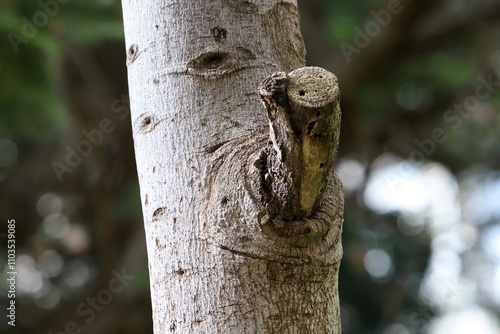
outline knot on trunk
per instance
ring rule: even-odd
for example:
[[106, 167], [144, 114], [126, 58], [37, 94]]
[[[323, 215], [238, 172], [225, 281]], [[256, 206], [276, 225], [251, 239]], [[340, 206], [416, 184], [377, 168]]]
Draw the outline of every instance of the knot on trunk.
[[288, 223], [279, 223], [274, 226], [283, 225], [294, 231], [304, 231], [315, 228], [314, 224], [308, 227], [304, 218], [310, 218], [318, 211], [330, 177], [339, 142], [340, 124], [339, 90], [336, 75], [318, 67], [304, 67], [290, 73], [278, 72], [265, 79], [259, 87], [259, 93], [266, 109], [269, 121], [269, 133], [270, 145], [264, 149], [255, 164], [260, 169], [263, 197], [269, 218]]

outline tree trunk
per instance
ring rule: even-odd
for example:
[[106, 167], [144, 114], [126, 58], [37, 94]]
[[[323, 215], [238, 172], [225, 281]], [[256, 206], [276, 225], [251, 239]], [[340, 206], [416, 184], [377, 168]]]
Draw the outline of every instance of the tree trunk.
[[338, 140], [338, 90], [334, 76], [318, 67], [271, 75], [275, 71], [290, 71], [304, 66], [305, 50], [300, 32], [296, 0], [214, 0], [210, 1], [122, 0], [123, 6], [133, 131], [147, 243], [155, 333], [340, 333], [340, 323], [337, 276], [342, 251], [340, 241], [343, 201], [340, 182], [331, 170]]

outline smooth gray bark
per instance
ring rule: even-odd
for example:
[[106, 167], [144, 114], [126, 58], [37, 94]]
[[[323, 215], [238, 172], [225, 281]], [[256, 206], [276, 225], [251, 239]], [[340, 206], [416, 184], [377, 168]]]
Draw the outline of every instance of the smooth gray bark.
[[[276, 197], [265, 198], [266, 187], [279, 182], [279, 178], [266, 185], [263, 181], [262, 153], [272, 148], [268, 116], [258, 94], [259, 83], [276, 71], [290, 72], [304, 66], [305, 50], [300, 32], [296, 0], [283, 1], [271, 0], [250, 1], [232, 0], [139, 1], [122, 0], [124, 17], [133, 132], [147, 242], [155, 333], [341, 333], [337, 281], [338, 268], [342, 252], [340, 240], [343, 200], [340, 182], [333, 172], [324, 180], [326, 185], [308, 219], [294, 215], [291, 220], [268, 207], [280, 207]], [[339, 142], [333, 141], [331, 149]]]

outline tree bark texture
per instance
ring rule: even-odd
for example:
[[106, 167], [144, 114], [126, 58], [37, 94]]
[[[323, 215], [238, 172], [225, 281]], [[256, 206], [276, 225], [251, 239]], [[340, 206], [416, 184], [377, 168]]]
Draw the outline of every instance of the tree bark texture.
[[337, 277], [342, 251], [340, 240], [343, 204], [342, 185], [331, 169], [338, 141], [338, 89], [335, 76], [316, 67], [293, 71], [304, 66], [305, 49], [300, 32], [296, 0], [252, 0], [174, 1], [160, 0], [140, 1], [122, 0], [124, 17], [133, 132], [147, 242], [155, 333], [340, 333], [340, 322]]

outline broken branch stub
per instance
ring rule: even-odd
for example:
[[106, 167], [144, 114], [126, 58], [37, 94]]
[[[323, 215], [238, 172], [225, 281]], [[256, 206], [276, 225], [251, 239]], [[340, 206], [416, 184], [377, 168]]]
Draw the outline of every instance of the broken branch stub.
[[268, 150], [264, 186], [269, 195], [268, 201], [273, 208], [273, 213], [289, 220], [311, 217], [318, 208], [329, 178], [339, 144], [340, 122], [339, 90], [336, 75], [318, 67], [304, 67], [290, 73], [278, 72], [265, 79], [258, 89], [267, 111], [270, 127], [270, 139], [273, 148]]

